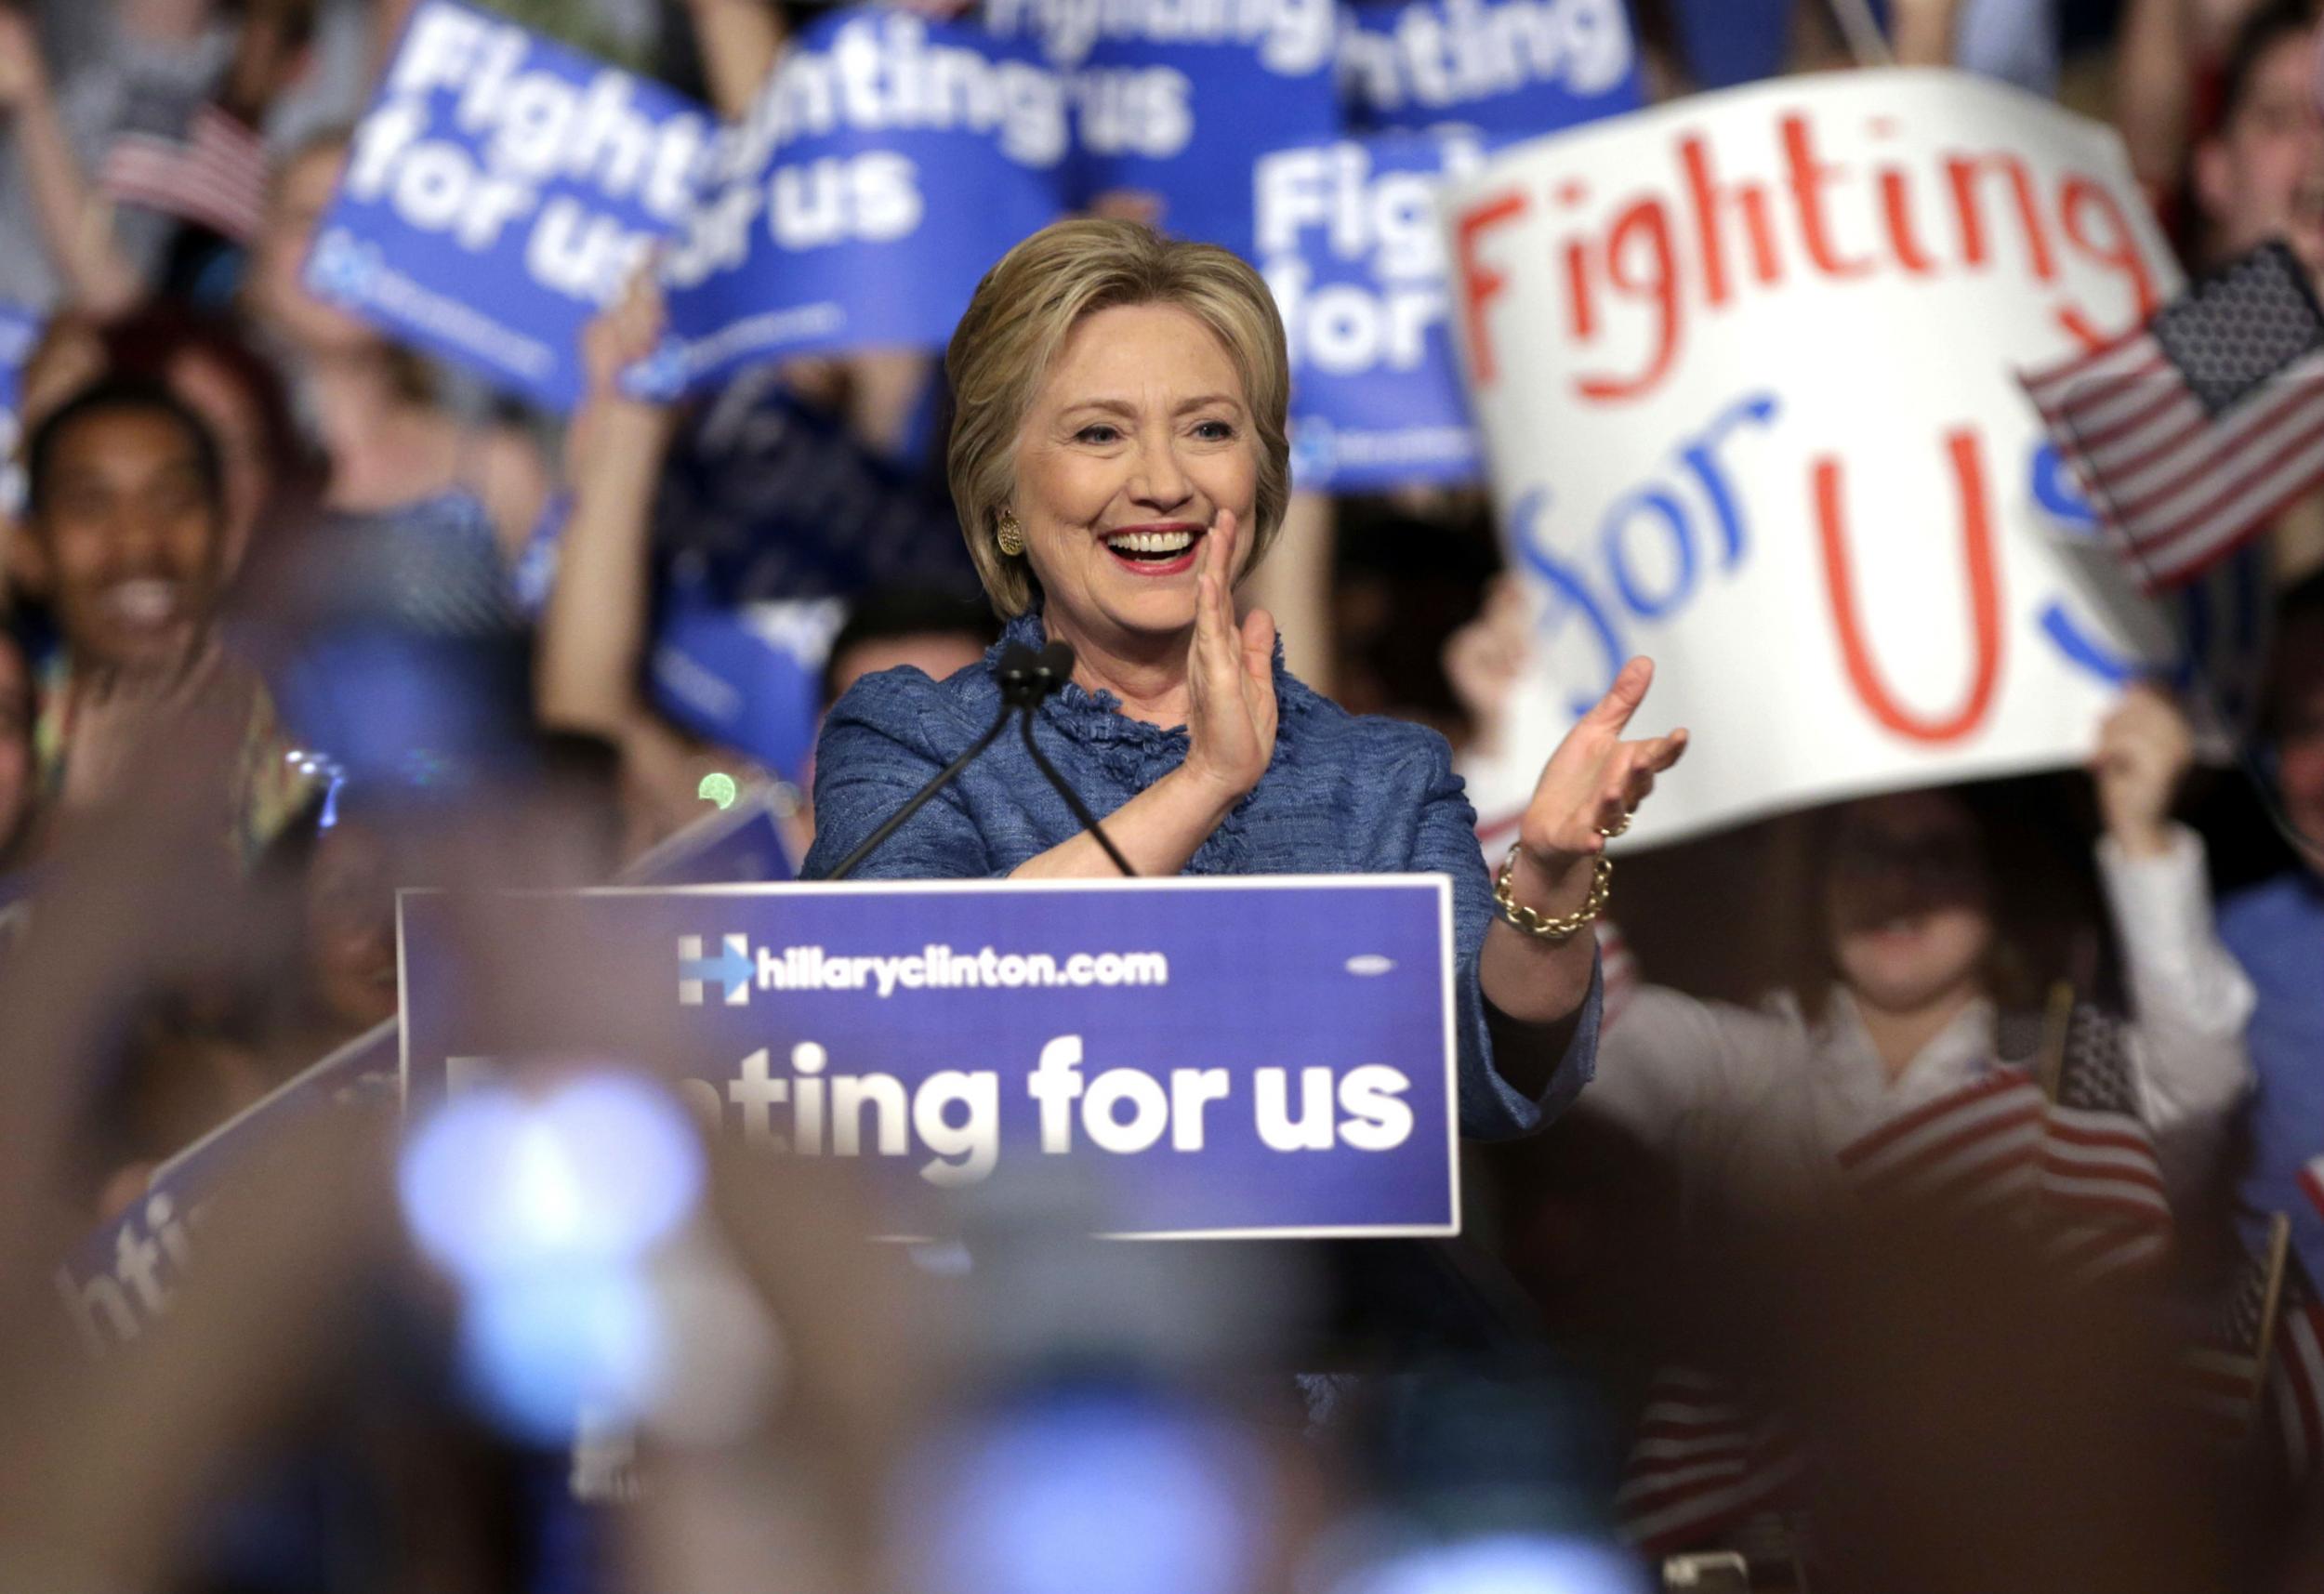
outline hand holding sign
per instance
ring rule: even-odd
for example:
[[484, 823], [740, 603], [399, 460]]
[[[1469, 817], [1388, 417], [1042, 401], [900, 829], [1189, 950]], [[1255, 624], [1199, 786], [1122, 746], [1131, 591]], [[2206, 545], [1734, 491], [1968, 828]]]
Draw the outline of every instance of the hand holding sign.
[[2194, 761], [2194, 730], [2177, 705], [2157, 687], [2142, 686], [2133, 688], [2102, 724], [2091, 769], [2107, 835], [2132, 856], [2158, 856], [2171, 849], [2166, 824], [2177, 788]]
[[1583, 861], [1604, 850], [1606, 833], [1619, 834], [1637, 805], [1652, 791], [1656, 776], [1674, 766], [1685, 750], [1689, 733], [1683, 729], [1643, 741], [1622, 741], [1621, 735], [1645, 695], [1653, 678], [1652, 661], [1641, 656], [1627, 663], [1605, 696], [1568, 731], [1549, 758], [1520, 823], [1519, 839], [1526, 857], [1553, 879], [1563, 878]]
[[585, 405], [634, 404], [659, 409], [662, 395], [654, 382], [638, 380], [642, 367], [648, 369], [666, 341], [667, 315], [662, 291], [651, 268], [636, 271], [619, 300], [587, 323], [581, 335]]

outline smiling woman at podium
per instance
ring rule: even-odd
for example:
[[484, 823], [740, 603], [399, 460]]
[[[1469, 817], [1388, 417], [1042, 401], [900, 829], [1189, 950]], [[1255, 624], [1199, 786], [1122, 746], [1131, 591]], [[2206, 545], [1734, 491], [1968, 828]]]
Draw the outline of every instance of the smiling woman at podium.
[[[1604, 844], [1684, 749], [1686, 733], [1624, 742], [1622, 732], [1651, 680], [1651, 664], [1635, 659], [1550, 757], [1499, 879], [1487, 876], [1446, 743], [1432, 730], [1347, 713], [1287, 674], [1267, 613], [1235, 616], [1235, 592], [1277, 535], [1289, 490], [1286, 338], [1270, 292], [1254, 270], [1221, 248], [1167, 240], [1138, 223], [1082, 218], [1055, 224], [1017, 245], [984, 277], [951, 341], [945, 362], [957, 407], [946, 468], [971, 553], [1007, 630], [993, 656], [1063, 640], [1073, 649], [1072, 678], [1038, 707], [1041, 749], [1098, 816], [1125, 863], [1139, 876], [1441, 871], [1454, 881], [1462, 1129], [1472, 1136], [1522, 1133], [1548, 1121], [1578, 1091], [1593, 1069], [1600, 990], [1591, 923], [1606, 902]], [[803, 874], [821, 878], [995, 724], [1003, 692], [991, 667], [971, 667], [939, 683], [908, 667], [864, 678], [831, 710], [817, 755], [817, 839]], [[894, 831], [863, 866], [862, 877], [1103, 877], [1118, 869], [1014, 738], [1004, 739]]]

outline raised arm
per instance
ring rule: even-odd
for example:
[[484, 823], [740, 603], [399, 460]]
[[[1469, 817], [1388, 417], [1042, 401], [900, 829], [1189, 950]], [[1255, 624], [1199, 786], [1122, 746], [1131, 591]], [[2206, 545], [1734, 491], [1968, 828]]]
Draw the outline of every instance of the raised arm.
[[2115, 123], [2130, 156], [2133, 173], [2151, 196], [2166, 195], [2178, 180], [2187, 154], [2198, 36], [2193, 0], [2127, 0], [2119, 26], [2114, 86]]
[[12, 117], [16, 148], [33, 201], [40, 243], [73, 302], [102, 320], [125, 310], [139, 299], [143, 285], [114, 243], [111, 208], [89, 186], [55, 99], [32, 21], [13, 6], [0, 7], [0, 104]]
[[772, 72], [785, 40], [781, 11], [769, 0], [686, 0], [685, 9], [693, 28], [713, 108], [729, 123], [746, 117], [757, 94]]
[[618, 389], [618, 375], [630, 362], [651, 352], [660, 336], [664, 313], [658, 291], [642, 276], [619, 304], [592, 322], [583, 336], [587, 392], [569, 433], [568, 473], [574, 504], [558, 551], [557, 574], [539, 634], [535, 707], [546, 725], [620, 738], [640, 713], [637, 684], [647, 639], [651, 509], [673, 424], [668, 408], [627, 395]]
[[2230, 1115], [2250, 1087], [2251, 1075], [2242, 1035], [2254, 1001], [2249, 981], [2216, 935], [2202, 843], [2191, 830], [2170, 820], [2172, 800], [2193, 757], [2193, 734], [2174, 704], [2153, 687], [2131, 691], [2104, 724], [2091, 768], [2106, 828], [2098, 848], [2100, 872], [2124, 959], [2133, 1011], [2133, 1042], [2143, 1098], [2142, 1117], [2163, 1142], [2175, 1184], [2199, 1182], [2214, 1158]]

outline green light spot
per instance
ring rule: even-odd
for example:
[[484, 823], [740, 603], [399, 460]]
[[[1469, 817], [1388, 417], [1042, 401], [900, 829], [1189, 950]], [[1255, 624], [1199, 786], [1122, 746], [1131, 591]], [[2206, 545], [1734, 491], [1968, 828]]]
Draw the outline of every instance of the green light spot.
[[732, 806], [738, 794], [738, 787], [732, 776], [722, 772], [713, 772], [701, 779], [697, 792], [698, 797], [714, 803], [722, 810]]

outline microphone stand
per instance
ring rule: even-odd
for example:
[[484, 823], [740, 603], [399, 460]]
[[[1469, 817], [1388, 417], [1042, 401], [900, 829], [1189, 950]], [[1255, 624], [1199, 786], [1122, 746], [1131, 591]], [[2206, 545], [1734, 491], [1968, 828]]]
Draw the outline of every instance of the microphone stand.
[[1099, 821], [1078, 795], [1038, 748], [1034, 736], [1035, 705], [1029, 703], [1023, 706], [1022, 728], [1024, 745], [1039, 771], [1065, 802], [1078, 823], [1097, 842], [1124, 877], [1137, 877], [1135, 870], [1103, 828]]
[[950, 763], [836, 865], [825, 879], [834, 882], [847, 879], [905, 823], [982, 755], [1000, 734], [1018, 707], [1011, 701], [971, 746]]
[[1067, 643], [1052, 640], [1038, 652], [1018, 645], [1005, 652], [995, 669], [1004, 697], [1001, 712], [973, 744], [944, 769], [853, 850], [825, 878], [834, 882], [846, 879], [916, 813], [961, 773], [998, 738], [1012, 716], [1022, 713], [1023, 736], [1027, 752], [1045, 779], [1057, 791], [1082, 827], [1089, 832], [1123, 876], [1135, 878], [1136, 873], [1083, 800], [1038, 748], [1033, 731], [1035, 713], [1040, 702], [1069, 680], [1075, 655]]

